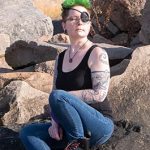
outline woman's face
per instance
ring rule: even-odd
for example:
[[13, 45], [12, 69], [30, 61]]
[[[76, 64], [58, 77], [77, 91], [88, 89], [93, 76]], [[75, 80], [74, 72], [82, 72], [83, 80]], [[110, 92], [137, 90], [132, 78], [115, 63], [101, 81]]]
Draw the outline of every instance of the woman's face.
[[[76, 38], [87, 37], [89, 33], [90, 29], [91, 23], [90, 21], [84, 22], [81, 20], [81, 12], [85, 12], [89, 14], [90, 17], [90, 15], [87, 9], [81, 6], [74, 6], [72, 10], [71, 8], [69, 11], [68, 17], [66, 18], [66, 22], [63, 23], [63, 26], [65, 30], [67, 30], [68, 35], [72, 38]], [[77, 10], [74, 10], [75, 9]]]

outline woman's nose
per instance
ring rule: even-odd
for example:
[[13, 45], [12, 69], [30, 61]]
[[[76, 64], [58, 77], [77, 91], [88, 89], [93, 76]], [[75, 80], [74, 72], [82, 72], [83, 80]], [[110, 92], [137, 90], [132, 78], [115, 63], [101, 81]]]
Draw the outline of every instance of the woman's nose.
[[83, 24], [82, 20], [80, 19], [82, 18], [78, 18], [77, 23], [79, 25]]

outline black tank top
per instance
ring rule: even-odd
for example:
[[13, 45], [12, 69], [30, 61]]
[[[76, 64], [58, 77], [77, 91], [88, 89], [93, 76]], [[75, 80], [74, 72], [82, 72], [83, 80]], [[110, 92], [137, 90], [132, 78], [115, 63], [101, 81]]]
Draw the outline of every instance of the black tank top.
[[[59, 89], [67, 91], [78, 90], [88, 89], [92, 89], [91, 72], [89, 67], [88, 66], [88, 60], [91, 53], [94, 48], [98, 46], [96, 45], [92, 45], [87, 52], [78, 66], [73, 70], [69, 72], [64, 72], [62, 71], [62, 67], [65, 51], [66, 53], [66, 50], [59, 54], [58, 62], [57, 71], [56, 88]], [[90, 105], [105, 115], [111, 118], [112, 118], [112, 111], [108, 102], [107, 98], [102, 102], [98, 102]]]

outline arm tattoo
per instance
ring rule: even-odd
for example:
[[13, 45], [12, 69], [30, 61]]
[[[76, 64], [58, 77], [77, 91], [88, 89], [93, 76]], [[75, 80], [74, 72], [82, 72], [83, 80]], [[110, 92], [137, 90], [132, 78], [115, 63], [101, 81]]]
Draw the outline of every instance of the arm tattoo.
[[106, 70], [107, 71], [96, 71], [92, 72], [92, 79], [93, 87], [94, 91], [97, 91], [101, 89], [104, 90], [106, 90], [108, 86], [108, 82], [110, 77], [110, 72]]
[[92, 72], [92, 76], [93, 90], [83, 90], [82, 93], [82, 99], [88, 103], [93, 103], [97, 101], [103, 101], [105, 98], [107, 93], [109, 82], [110, 76], [110, 72], [106, 70], [107, 71], [96, 71]]
[[83, 90], [82, 93], [82, 99], [87, 102], [89, 103], [93, 103], [91, 102], [94, 101], [94, 95], [92, 91]]
[[103, 51], [99, 56], [99, 60], [104, 64], [108, 65], [108, 56], [105, 50], [103, 50]]

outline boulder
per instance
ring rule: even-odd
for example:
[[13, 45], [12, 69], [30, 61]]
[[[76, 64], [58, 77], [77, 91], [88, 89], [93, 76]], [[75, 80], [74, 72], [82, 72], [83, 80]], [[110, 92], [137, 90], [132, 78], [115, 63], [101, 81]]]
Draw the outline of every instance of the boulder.
[[38, 72], [47, 73], [51, 75], [52, 77], [54, 75], [54, 71], [55, 61], [48, 61], [46, 62], [45, 62], [35, 65], [35, 71]]
[[117, 34], [116, 36], [111, 39], [113, 43], [115, 43], [117, 45], [127, 46], [129, 41], [128, 36], [128, 34], [126, 33], [120, 33], [122, 34]]
[[21, 124], [29, 122], [29, 120], [30, 120], [37, 117], [42, 117], [42, 113], [44, 115], [45, 112], [49, 113], [48, 112], [48, 107], [45, 106], [48, 104], [48, 98], [49, 94], [46, 93], [33, 88], [25, 82], [23, 81], [12, 81], [12, 82], [0, 91], [0, 105], [1, 115], [3, 114], [2, 118], [3, 122], [4, 125], [8, 125], [18, 123], [16, 124]]
[[141, 32], [140, 30], [139, 37], [140, 41], [144, 44], [150, 44], [150, 30], [149, 26], [150, 22], [150, 1], [148, 0], [147, 0], [145, 6], [144, 11], [143, 9], [142, 23]]
[[10, 0], [4, 1], [6, 0], [1, 0], [0, 5], [0, 33], [3, 34], [5, 33], [6, 34], [10, 37], [10, 44], [12, 44], [17, 41], [19, 40], [28, 41], [34, 41], [38, 40], [41, 36], [46, 35], [48, 35], [52, 37], [53, 33], [53, 27], [52, 22], [50, 17], [47, 17], [42, 13], [35, 8], [34, 8], [32, 3], [31, 0]]
[[135, 123], [141, 126], [142, 127], [142, 131], [145, 135], [149, 135], [150, 125], [149, 127], [150, 121], [150, 115], [149, 117], [150, 109], [150, 96], [149, 98], [150, 92], [150, 70], [149, 66], [150, 62], [150, 46], [143, 46], [145, 47], [140, 47], [136, 49], [133, 53], [132, 58], [126, 70], [123, 74], [111, 78], [109, 93], [109, 97], [112, 103], [113, 108], [116, 120], [127, 120]]
[[14, 69], [19, 69], [31, 66], [32, 65], [50, 60], [54, 60], [58, 54], [57, 49], [49, 45], [40, 43], [32, 42], [28, 42], [30, 43], [20, 40], [14, 43], [8, 48], [7, 48], [5, 56], [6, 62]]
[[6, 63], [5, 58], [6, 57], [0, 57], [0, 74], [3, 73], [12, 72], [14, 70]]
[[140, 26], [141, 16], [141, 10], [143, 9], [146, 2], [146, 0], [128, 0], [115, 0], [113, 6], [113, 8], [111, 18], [112, 22], [122, 31], [126, 31], [134, 33], [136, 33], [140, 30], [141, 24]]
[[0, 58], [4, 56], [5, 54], [5, 52], [6, 48], [10, 46], [10, 38], [8, 34], [0, 34]]
[[0, 89], [1, 89], [8, 85], [11, 81], [16, 80], [21, 80], [27, 82], [29, 85], [38, 90], [48, 93], [51, 91], [53, 83], [53, 76], [47, 73], [33, 72], [13, 72], [9, 73], [6, 73], [0, 74]]
[[70, 43], [70, 41], [69, 36], [63, 33], [59, 34], [57, 34], [52, 37], [50, 41], [50, 42], [57, 43]]
[[97, 43], [103, 43], [110, 44], [114, 45], [115, 44], [111, 41], [98, 34], [95, 34], [92, 39], [92, 42]]
[[[131, 41], [134, 36], [140, 31], [141, 27], [142, 16], [141, 12], [143, 9], [146, 2], [146, 0], [115, 0], [111, 1], [107, 0], [106, 1], [100, 0], [94, 0], [96, 1], [92, 1], [94, 6], [95, 11], [98, 13], [98, 17], [100, 25], [96, 24], [97, 20], [93, 20], [94, 28], [97, 34], [98, 33], [99, 33], [106, 37], [110, 39], [114, 37], [119, 33], [119, 34], [123, 32], [128, 34], [129, 41]], [[104, 23], [105, 29], [101, 30], [101, 29]], [[119, 42], [115, 43], [118, 44], [118, 43]]]
[[120, 63], [111, 67], [110, 68], [111, 77], [118, 75], [120, 75], [125, 72], [125, 71], [127, 67], [130, 62], [130, 59], [123, 59]]
[[60, 19], [61, 13], [61, 2], [62, 4], [63, 0], [43, 0], [45, 1], [41, 0], [31, 0], [33, 1], [33, 5], [38, 9], [44, 13], [46, 15], [50, 17], [54, 20]]

